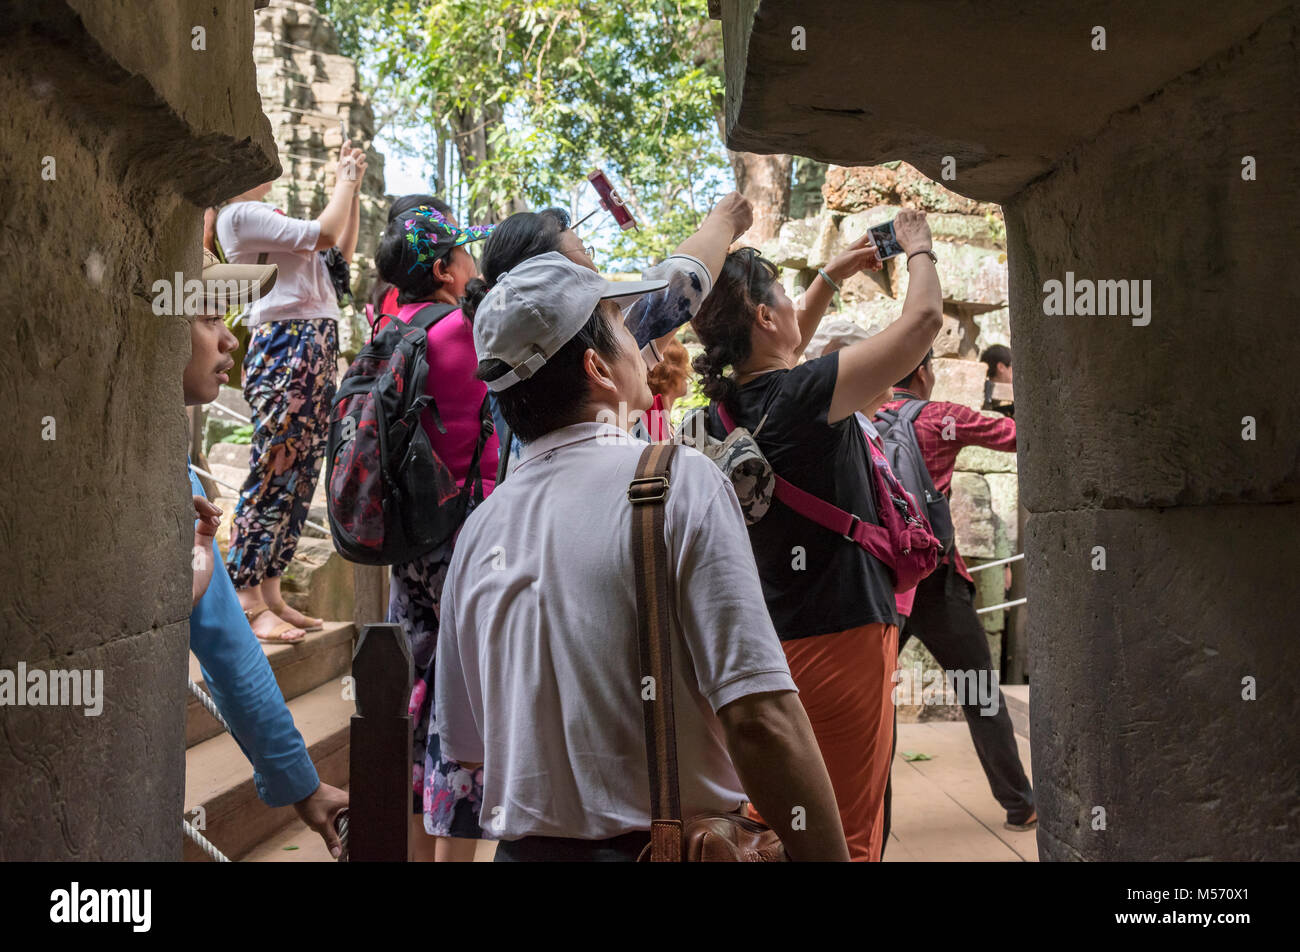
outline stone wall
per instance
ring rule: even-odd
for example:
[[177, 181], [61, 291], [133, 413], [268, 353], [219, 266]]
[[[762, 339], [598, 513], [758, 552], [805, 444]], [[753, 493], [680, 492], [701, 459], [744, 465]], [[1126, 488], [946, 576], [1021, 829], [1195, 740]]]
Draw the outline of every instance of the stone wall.
[[369, 167], [362, 187], [360, 231], [351, 276], [356, 307], [341, 308], [340, 347], [345, 356], [352, 357], [369, 335], [364, 322], [364, 305], [369, 289], [373, 255], [386, 223], [388, 203], [384, 193], [384, 157], [371, 147], [375, 120], [368, 100], [361, 91], [355, 61], [340, 53], [335, 30], [309, 0], [274, 0], [257, 14], [254, 49], [258, 86], [285, 172], [266, 199], [292, 217], [311, 219], [322, 213], [332, 191], [343, 120], [353, 145], [365, 148]]
[[[1030, 712], [1040, 858], [1051, 860], [1293, 860], [1300, 856], [1297, 785], [1300, 654], [1293, 575], [1300, 556], [1300, 394], [1292, 379], [1300, 357], [1300, 293], [1290, 274], [1300, 213], [1300, 126], [1295, 121], [1300, 5], [1291, 0], [1247, 0], [1189, 8], [1172, 0], [1030, 4], [1009, 0], [965, 4], [899, 0], [887, 44], [844, 44], [842, 37], [874, 28], [873, 12], [847, 0], [796, 6], [807, 48], [790, 48], [792, 5], [766, 0], [723, 0], [730, 148], [797, 153], [850, 166], [903, 157], [932, 176], [954, 158], [962, 194], [1004, 205], [1010, 258], [1009, 299], [1015, 334], [1017, 402], [1034, 683]], [[1149, 281], [1147, 314], [1063, 315], [1048, 306], [1049, 281]], [[877, 79], [914, 70], [922, 47], [925, 65], [905, 97]], [[977, 83], [970, 73], [970, 50], [1004, 51], [982, 59]], [[1106, 24], [1109, 45], [1090, 42], [1094, 24]]]
[[[936, 399], [956, 402], [978, 410], [983, 406], [986, 368], [976, 357], [990, 344], [1011, 344], [1008, 314], [1006, 232], [1001, 209], [995, 204], [976, 202], [955, 193], [901, 161], [867, 167], [828, 167], [822, 187], [823, 206], [817, 214], [785, 223], [777, 239], [763, 246], [767, 256], [782, 268], [782, 279], [793, 296], [813, 281], [817, 270], [873, 226], [893, 219], [902, 207], [925, 210], [932, 231], [944, 301], [944, 325], [935, 342]], [[1017, 533], [1018, 493], [1015, 455], [970, 447], [960, 453], [953, 482], [952, 505], [959, 549], [970, 565], [1007, 557], [1020, 551]], [[901, 257], [887, 259], [884, 272], [857, 274], [844, 282], [809, 350], [818, 353], [841, 321], [849, 321], [874, 334], [898, 318], [907, 286], [907, 271]], [[978, 606], [1004, 602], [1004, 573], [997, 568], [975, 573]], [[1007, 613], [1001, 610], [981, 615], [995, 662], [999, 660]], [[961, 719], [959, 707], [900, 707], [900, 719]], [[906, 648], [899, 663], [937, 666], [927, 651], [913, 640]]]
[[141, 0], [132, 4], [46, 1], [9, 3], [0, 14], [0, 92], [0, 345], [0, 387], [5, 405], [0, 501], [0, 671], [91, 671], [102, 675], [102, 713], [87, 717], [83, 706], [4, 706], [0, 717], [0, 860], [180, 860], [184, 777], [184, 736], [193, 510], [185, 468], [187, 433], [180, 379], [191, 349], [188, 320], [153, 312], [152, 282], [200, 273], [201, 208], [277, 175], [273, 142], [254, 85], [252, 59], [253, 0], [219, 5], [197, 0]]

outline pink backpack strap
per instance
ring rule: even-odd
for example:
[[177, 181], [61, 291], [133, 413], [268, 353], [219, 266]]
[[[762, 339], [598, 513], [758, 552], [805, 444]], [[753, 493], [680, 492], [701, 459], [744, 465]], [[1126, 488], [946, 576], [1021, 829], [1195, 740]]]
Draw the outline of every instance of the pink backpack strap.
[[[798, 487], [774, 473], [776, 486], [775, 495], [778, 500], [809, 520], [860, 546], [886, 565], [894, 566], [895, 557], [888, 533], [883, 527], [862, 521], [859, 517]], [[735, 428], [734, 421], [721, 403], [716, 404], [719, 417], [728, 434]]]

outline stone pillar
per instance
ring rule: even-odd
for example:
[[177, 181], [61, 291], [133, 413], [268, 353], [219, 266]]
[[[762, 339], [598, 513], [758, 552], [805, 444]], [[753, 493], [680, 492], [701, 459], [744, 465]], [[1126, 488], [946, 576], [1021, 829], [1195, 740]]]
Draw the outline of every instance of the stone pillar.
[[[1027, 509], [1034, 775], [1040, 814], [1039, 850], [1043, 859], [1140, 860], [1274, 860], [1300, 857], [1297, 817], [1300, 642], [1295, 578], [1300, 552], [1300, 394], [1294, 379], [1300, 361], [1300, 301], [1295, 276], [1300, 140], [1294, 97], [1300, 82], [1295, 43], [1300, 15], [1295, 7], [1110, 121], [1043, 178], [1004, 204], [1010, 247], [1021, 490]], [[1069, 270], [1078, 278], [1150, 281], [1150, 324], [1136, 327], [1128, 316], [1045, 316], [1043, 283]], [[1258, 180], [1241, 177], [1246, 154], [1258, 160]]]
[[[188, 431], [180, 380], [191, 349], [187, 318], [154, 312], [153, 281], [200, 273], [201, 207], [278, 175], [273, 141], [256, 92], [251, 55], [254, 0], [220, 4], [185, 0], [18, 2], [1, 13], [0, 86], [5, 104], [0, 125], [0, 387], [6, 409], [0, 472], [0, 711], [0, 860], [180, 860], [184, 775], [184, 736], [193, 510], [185, 465]], [[69, 679], [46, 687], [44, 705], [13, 707], [20, 665], [28, 671], [89, 672], [95, 703], [50, 705], [55, 686], [71, 692]]]
[[363, 315], [372, 276], [374, 252], [386, 225], [388, 204], [384, 192], [384, 156], [373, 149], [374, 115], [368, 100], [361, 90], [355, 61], [340, 53], [337, 36], [330, 21], [320, 14], [311, 0], [272, 0], [256, 16], [254, 56], [263, 106], [270, 121], [284, 172], [266, 199], [292, 217], [311, 219], [323, 212], [333, 188], [338, 151], [342, 141], [341, 120], [354, 146], [365, 148], [368, 167], [361, 191], [361, 217], [357, 247], [351, 271], [355, 306], [340, 307], [339, 333], [341, 354], [351, 359], [371, 336]]

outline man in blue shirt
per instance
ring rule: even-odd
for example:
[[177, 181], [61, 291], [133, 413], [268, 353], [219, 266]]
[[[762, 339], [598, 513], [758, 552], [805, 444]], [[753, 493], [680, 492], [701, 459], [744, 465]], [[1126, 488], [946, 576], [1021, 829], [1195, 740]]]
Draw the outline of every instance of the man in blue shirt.
[[[206, 574], [210, 580], [194, 605], [190, 619], [190, 648], [199, 660], [205, 682], [239, 746], [254, 768], [254, 781], [260, 798], [270, 807], [293, 805], [301, 819], [324, 839], [332, 855], [337, 857], [341, 846], [333, 823], [349, 802], [346, 792], [322, 783], [284, 701], [268, 661], [245, 616], [227, 572], [211, 570], [222, 561], [211, 532], [214, 511], [193, 471], [189, 472], [199, 523], [196, 527], [196, 596]], [[223, 321], [226, 308], [244, 303], [242, 299], [265, 293], [275, 281], [275, 265], [224, 265], [206, 250], [203, 277], [206, 294], [205, 313], [190, 316], [192, 354], [184, 373], [185, 405], [202, 405], [215, 400], [233, 362], [231, 355], [238, 343]]]

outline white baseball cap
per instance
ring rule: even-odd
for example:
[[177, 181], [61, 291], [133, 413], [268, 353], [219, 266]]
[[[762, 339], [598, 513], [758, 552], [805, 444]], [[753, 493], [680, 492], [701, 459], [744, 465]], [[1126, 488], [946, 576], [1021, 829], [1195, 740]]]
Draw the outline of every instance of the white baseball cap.
[[533, 375], [587, 324], [601, 300], [613, 299], [623, 308], [642, 295], [665, 288], [668, 280], [609, 282], [591, 269], [575, 263], [559, 252], [549, 252], [527, 259], [503, 274], [475, 310], [473, 321], [474, 344], [479, 360], [500, 359], [513, 368], [502, 376], [486, 382], [488, 388], [497, 393]]

